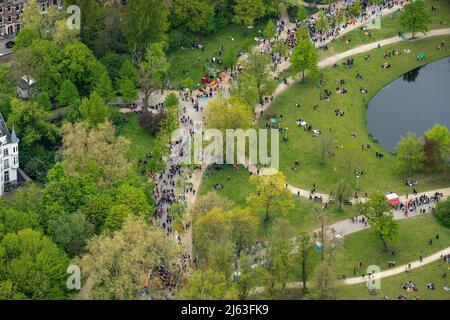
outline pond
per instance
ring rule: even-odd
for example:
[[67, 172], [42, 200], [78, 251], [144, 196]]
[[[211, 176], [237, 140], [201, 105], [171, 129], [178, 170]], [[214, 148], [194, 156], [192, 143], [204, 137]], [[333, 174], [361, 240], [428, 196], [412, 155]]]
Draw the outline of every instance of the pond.
[[412, 132], [420, 136], [437, 123], [450, 128], [450, 58], [445, 58], [408, 72], [391, 83], [375, 95], [370, 102], [367, 112], [368, 129], [382, 146], [391, 151], [395, 151], [398, 142], [408, 132]]

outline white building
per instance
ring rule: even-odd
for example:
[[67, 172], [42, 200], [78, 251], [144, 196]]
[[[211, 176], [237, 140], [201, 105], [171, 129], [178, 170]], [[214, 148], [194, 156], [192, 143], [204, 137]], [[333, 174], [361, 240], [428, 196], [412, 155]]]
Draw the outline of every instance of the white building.
[[3, 118], [0, 113], [0, 196], [2, 196], [5, 190], [5, 185], [12, 184], [16, 184], [18, 177], [19, 159], [18, 146], [19, 140], [16, 135], [14, 128], [13, 128], [11, 134], [9, 131]]

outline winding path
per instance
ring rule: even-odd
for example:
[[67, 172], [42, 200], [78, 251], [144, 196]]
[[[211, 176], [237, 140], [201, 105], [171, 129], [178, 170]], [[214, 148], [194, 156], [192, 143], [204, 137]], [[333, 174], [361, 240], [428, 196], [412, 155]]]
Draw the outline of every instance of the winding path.
[[[319, 67], [322, 68], [332, 65], [341, 60], [354, 55], [367, 52], [377, 48], [379, 45], [384, 46], [404, 41], [403, 39], [397, 36], [388, 39], [372, 42], [372, 43], [360, 46], [324, 59], [319, 62]], [[347, 235], [365, 229], [364, 225], [352, 222], [348, 219], [329, 225], [329, 228], [333, 228], [338, 234]], [[201, 170], [195, 172], [192, 177], [191, 182], [195, 190], [199, 189], [204, 171], [206, 170], [207, 166], [203, 166]], [[450, 35], [450, 28], [431, 30], [426, 35], [422, 35], [421, 39], [437, 36], [446, 35]], [[182, 236], [184, 244], [191, 243], [188, 246], [188, 251], [192, 258], [192, 231], [191, 228]], [[288, 85], [281, 83], [276, 89], [273, 95], [275, 97], [282, 92], [287, 89], [290, 85], [294, 84], [296, 79], [288, 78]], [[309, 197], [310, 192], [292, 185], [288, 185], [288, 189], [294, 194], [299, 194], [303, 197]], [[195, 112], [191, 106], [187, 106], [187, 113], [191, 118], [199, 121], [202, 120], [200, 112]], [[450, 188], [433, 190], [422, 193], [421, 194], [431, 195], [437, 192], [443, 193], [445, 198], [450, 196]], [[257, 174], [257, 167], [246, 160], [241, 159], [241, 163], [245, 165], [250, 172]], [[254, 108], [257, 110], [257, 118], [260, 114], [260, 111], [264, 111], [272, 106], [272, 102], [264, 105], [258, 105]], [[286, 63], [281, 66], [279, 64], [278, 71], [280, 72], [287, 69], [290, 63]], [[395, 218], [399, 220], [406, 218], [401, 212], [395, 212]], [[328, 201], [330, 195], [316, 193], [315, 196], [321, 196], [324, 201]], [[189, 198], [189, 203], [194, 205], [197, 193]], [[406, 202], [406, 196], [402, 196], [401, 200]]]
[[[342, 284], [347, 285], [352, 285], [364, 283], [370, 283], [374, 280], [382, 279], [388, 277], [400, 274], [406, 271], [406, 270], [410, 264], [409, 270], [413, 270], [424, 266], [431, 263], [442, 259], [442, 257], [450, 254], [450, 246], [427, 257], [423, 258], [422, 262], [418, 261], [418, 260], [404, 265], [374, 274], [373, 278], [368, 278], [367, 276], [350, 278], [342, 281]], [[303, 282], [289, 282], [286, 286], [287, 289], [297, 289], [303, 287]], [[260, 294], [264, 292], [265, 288], [261, 286], [252, 289], [250, 294]]]

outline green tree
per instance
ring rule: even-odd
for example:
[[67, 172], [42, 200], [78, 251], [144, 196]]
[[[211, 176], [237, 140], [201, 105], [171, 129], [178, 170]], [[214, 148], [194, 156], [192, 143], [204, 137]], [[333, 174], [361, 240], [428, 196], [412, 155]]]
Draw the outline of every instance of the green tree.
[[30, 229], [24, 229], [16, 233], [10, 233], [5, 236], [0, 243], [0, 281], [10, 281], [16, 293], [20, 293], [28, 299], [64, 299], [66, 296], [65, 288], [67, 275], [66, 270], [69, 262], [64, 252], [57, 247], [48, 237], [44, 236], [38, 232]]
[[238, 99], [232, 98], [227, 100], [220, 98], [208, 102], [208, 106], [206, 112], [207, 127], [220, 130], [225, 134], [227, 129], [241, 129], [246, 130], [252, 126], [252, 113], [249, 107]]
[[124, 184], [119, 186], [117, 190], [116, 203], [119, 204], [126, 205], [130, 209], [132, 214], [144, 218], [149, 218], [152, 212], [152, 209], [147, 199], [147, 196], [142, 188], [135, 187], [128, 184]]
[[263, 266], [262, 272], [265, 284], [265, 294], [271, 299], [275, 298], [286, 289], [286, 286], [289, 278], [289, 274], [293, 261], [291, 253], [293, 248], [292, 243], [292, 239], [295, 234], [295, 232], [292, 226], [290, 226], [289, 221], [284, 219], [278, 219], [273, 222], [266, 261]]
[[309, 38], [307, 40], [306, 38], [298, 41], [298, 44], [294, 50], [292, 55], [290, 59], [292, 66], [293, 72], [302, 74], [302, 81], [304, 81], [305, 73], [307, 70], [313, 75], [317, 74], [318, 68], [318, 55], [317, 51], [315, 47]]
[[270, 40], [271, 39], [275, 36], [276, 32], [276, 26], [273, 22], [270, 18], [265, 29], [263, 32], [263, 35], [265, 38]]
[[335, 273], [332, 269], [328, 261], [322, 261], [316, 269], [315, 273], [314, 282], [314, 289], [311, 294], [311, 298], [319, 300], [332, 300], [336, 299], [337, 290], [336, 281], [337, 277]]
[[98, 93], [104, 100], [109, 101], [114, 98], [115, 93], [113, 89], [111, 80], [108, 74], [107, 68], [98, 61], [92, 73], [91, 78], [92, 90]]
[[211, 0], [193, 0], [189, 1], [179, 0], [174, 0], [172, 4], [172, 13], [174, 16], [174, 23], [178, 26], [182, 26], [191, 32], [198, 34], [198, 33], [205, 34], [209, 32], [214, 30], [214, 8], [212, 4]]
[[360, 0], [355, 0], [348, 8], [347, 10], [350, 15], [352, 16], [356, 16], [362, 12], [362, 8], [361, 5]]
[[37, 30], [30, 28], [26, 27], [21, 29], [19, 34], [18, 34], [15, 39], [16, 45], [15, 43], [14, 50], [16, 51], [20, 49], [29, 47], [31, 46], [33, 41], [39, 38], [39, 35]]
[[195, 246], [198, 251], [200, 257], [206, 257], [211, 247], [221, 244], [223, 245], [229, 241], [231, 236], [231, 227], [226, 218], [223, 210], [219, 208], [213, 208], [211, 211], [196, 218], [196, 222], [193, 226], [193, 236], [195, 240]]
[[263, 102], [263, 95], [272, 93], [275, 88], [273, 78], [270, 73], [270, 69], [271, 61], [270, 57], [266, 54], [261, 54], [256, 50], [252, 50], [248, 55], [244, 68], [257, 90], [258, 94], [259, 101]]
[[435, 216], [440, 223], [446, 228], [450, 228], [450, 198], [447, 199], [447, 200], [439, 202], [436, 207]]
[[45, 26], [45, 20], [41, 12], [41, 7], [37, 0], [32, 0], [27, 2], [28, 3], [24, 6], [23, 13], [21, 19], [22, 28], [26, 28], [37, 31], [40, 37], [42, 37], [42, 32]]
[[405, 137], [400, 140], [397, 146], [397, 163], [398, 167], [401, 171], [406, 172], [410, 177], [413, 172], [420, 171], [423, 167], [423, 163], [425, 156], [423, 149], [423, 138], [416, 138], [416, 135], [412, 133], [408, 133]]
[[428, 31], [428, 27], [431, 22], [431, 16], [429, 12], [425, 8], [425, 2], [422, 0], [417, 0], [405, 5], [402, 10], [399, 17], [399, 21], [401, 26], [412, 33], [412, 38], [414, 38], [417, 32], [422, 32], [424, 33]]
[[328, 31], [330, 26], [329, 23], [328, 19], [325, 13], [324, 9], [320, 9], [318, 14], [318, 18], [315, 25], [316, 25], [317, 30], [321, 31], [322, 32], [326, 32]]
[[297, 253], [300, 258], [301, 270], [302, 285], [303, 289], [303, 294], [307, 294], [307, 286], [308, 272], [307, 268], [310, 255], [314, 248], [313, 240], [310, 234], [302, 231], [296, 239], [296, 245]]
[[64, 214], [56, 217], [49, 221], [47, 230], [48, 234], [56, 244], [60, 246], [70, 257], [75, 257], [83, 252], [87, 242], [92, 236], [94, 232], [94, 227], [86, 218], [84, 214]]
[[142, 90], [144, 94], [143, 102], [145, 107], [148, 107], [148, 102], [151, 94], [155, 91], [163, 86], [163, 82], [164, 76], [169, 68], [169, 64], [161, 43], [155, 43], [150, 46], [149, 50], [145, 54], [145, 59], [141, 62], [140, 66], [139, 75], [139, 83]]
[[110, 122], [101, 123], [96, 127], [90, 127], [83, 123], [72, 124], [68, 123], [64, 124], [62, 128], [63, 138], [63, 144], [61, 154], [63, 161], [63, 166], [69, 176], [77, 176], [77, 174], [82, 174], [94, 181], [100, 189], [105, 190], [112, 186], [117, 186], [129, 178], [130, 164], [125, 155], [129, 144], [128, 140], [115, 134], [115, 128]]
[[378, 234], [381, 240], [383, 246], [383, 250], [387, 252], [387, 241], [395, 240], [398, 233], [398, 222], [394, 218], [391, 207], [384, 195], [381, 193], [377, 192], [372, 194], [366, 202], [360, 205], [360, 211], [363, 215], [367, 217], [370, 226], [372, 231]]
[[207, 213], [215, 208], [220, 208], [224, 210], [229, 210], [234, 206], [233, 202], [227, 198], [220, 195], [216, 192], [211, 191], [203, 195], [199, 195], [196, 199], [195, 203], [192, 208], [192, 210], [194, 217], [202, 215]]
[[109, 235], [101, 235], [93, 238], [88, 242], [87, 252], [79, 261], [83, 273], [92, 279], [93, 287], [87, 297], [89, 299], [111, 299], [115, 300], [136, 299], [138, 293], [144, 286], [145, 279], [149, 279], [149, 291], [154, 299], [161, 298], [166, 293], [161, 289], [162, 284], [158, 273], [148, 273], [163, 264], [170, 276], [181, 278], [182, 274], [178, 274], [175, 267], [180, 258], [180, 248], [174, 240], [168, 237], [160, 230], [153, 226], [148, 225], [144, 220], [129, 216], [121, 229]]
[[446, 126], [435, 124], [433, 128], [429, 130], [425, 133], [425, 137], [433, 141], [437, 144], [437, 154], [439, 161], [444, 170], [445, 175], [450, 164], [450, 132]]
[[102, 226], [103, 231], [117, 231], [121, 229], [123, 225], [127, 218], [133, 215], [131, 209], [127, 206], [123, 204], [116, 204], [118, 205], [114, 205], [110, 208], [108, 213]]
[[239, 275], [236, 284], [237, 294], [239, 300], [245, 300], [256, 283], [257, 279], [257, 272], [251, 266], [251, 261], [248, 255], [242, 255], [239, 261]]
[[259, 221], [258, 220], [251, 211], [250, 208], [240, 209], [236, 208], [226, 213], [227, 219], [231, 227], [231, 240], [235, 245], [238, 256], [242, 250], [249, 245], [254, 242], [258, 228]]
[[265, 12], [265, 8], [263, 0], [236, 0], [234, 7], [233, 7], [235, 15], [234, 18], [235, 23], [244, 25], [249, 26], [253, 24], [255, 20], [263, 16]]
[[78, 106], [80, 103], [80, 97], [77, 89], [75, 85], [69, 80], [64, 80], [61, 84], [58, 96], [57, 97], [58, 104], [61, 106]]
[[337, 26], [339, 26], [344, 22], [346, 17], [345, 16], [345, 10], [341, 9], [337, 9], [336, 11], [335, 18], [335, 22]]
[[138, 96], [137, 83], [138, 72], [136, 68], [129, 59], [123, 61], [123, 63], [118, 73], [119, 78], [118, 79], [118, 90], [121, 95], [126, 103], [131, 103], [140, 97]]
[[127, 2], [127, 8], [124, 21], [124, 34], [128, 44], [130, 52], [133, 54], [134, 61], [136, 64], [141, 61], [152, 44], [163, 41], [166, 39], [165, 32], [168, 30], [169, 24], [167, 19], [169, 12], [166, 0], [132, 0]]
[[98, 233], [103, 225], [113, 203], [113, 197], [107, 193], [89, 195], [86, 200], [82, 207], [80, 207], [79, 212], [85, 215], [91, 224], [92, 223], [95, 227], [95, 232]]
[[48, 121], [50, 115], [43, 107], [39, 105], [33, 100], [25, 101], [15, 98], [11, 101], [12, 111], [8, 119], [8, 126], [15, 128], [17, 134], [21, 139], [21, 146], [26, 148], [31, 146], [36, 143], [42, 143], [55, 144], [59, 133], [59, 131], [57, 127]]
[[342, 204], [349, 200], [352, 196], [352, 188], [348, 180], [344, 179], [340, 179], [335, 186], [334, 197], [338, 202], [339, 204], [339, 211], [343, 210], [342, 209]]
[[19, 211], [9, 207], [2, 206], [0, 209], [0, 241], [3, 237], [3, 236], [9, 233], [16, 233], [23, 229], [29, 228], [37, 230], [40, 228], [38, 215], [34, 212], [30, 211]]
[[209, 267], [195, 270], [188, 278], [186, 287], [178, 294], [177, 298], [185, 300], [212, 300], [235, 299], [237, 298], [236, 290], [234, 286], [231, 285], [231, 279], [226, 279], [223, 274]]
[[308, 17], [309, 16], [305, 6], [303, 5], [299, 5], [297, 8], [296, 16], [296, 20], [300, 22], [306, 20]]
[[80, 113], [81, 117], [85, 122], [91, 126], [95, 126], [106, 121], [109, 117], [110, 112], [109, 107], [105, 102], [101, 96], [95, 91], [87, 98], [82, 99], [80, 107]]
[[275, 210], [283, 212], [286, 212], [294, 207], [294, 203], [290, 192], [286, 186], [286, 180], [284, 175], [280, 172], [272, 175], [251, 176], [250, 181], [256, 185], [256, 192], [250, 195], [250, 203], [256, 208], [263, 211], [265, 215], [264, 222], [267, 224], [269, 220], [269, 213]]

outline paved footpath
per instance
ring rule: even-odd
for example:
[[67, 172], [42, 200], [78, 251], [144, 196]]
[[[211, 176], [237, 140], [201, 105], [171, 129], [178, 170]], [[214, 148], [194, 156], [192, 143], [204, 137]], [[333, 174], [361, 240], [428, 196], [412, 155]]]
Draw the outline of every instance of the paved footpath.
[[[408, 264], [404, 264], [406, 265], [401, 266], [377, 273], [371, 278], [365, 277], [360, 277], [350, 278], [343, 281], [347, 285], [352, 285], [366, 282], [371, 281], [375, 279], [380, 279], [391, 276], [399, 274], [405, 272], [408, 267]], [[427, 257], [423, 258], [422, 263], [418, 260], [410, 263], [410, 269], [414, 269], [422, 267], [428, 264], [438, 260], [442, 259], [442, 257], [450, 254], [450, 247], [447, 248]]]
[[[400, 274], [406, 271], [408, 264], [402, 266], [377, 273], [371, 278], [365, 277], [360, 277], [350, 278], [341, 282], [345, 285], [352, 285], [364, 283], [371, 283], [373, 280], [380, 279]], [[413, 270], [419, 268], [436, 261], [441, 260], [443, 256], [450, 254], [450, 247], [439, 251], [434, 254], [424, 258], [422, 262], [416, 261], [410, 263], [410, 270]], [[303, 287], [303, 282], [290, 282], [286, 284], [286, 288], [291, 289], [297, 289]], [[251, 294], [260, 294], [264, 292], [266, 288], [259, 286], [261, 287], [256, 287], [251, 290]]]

